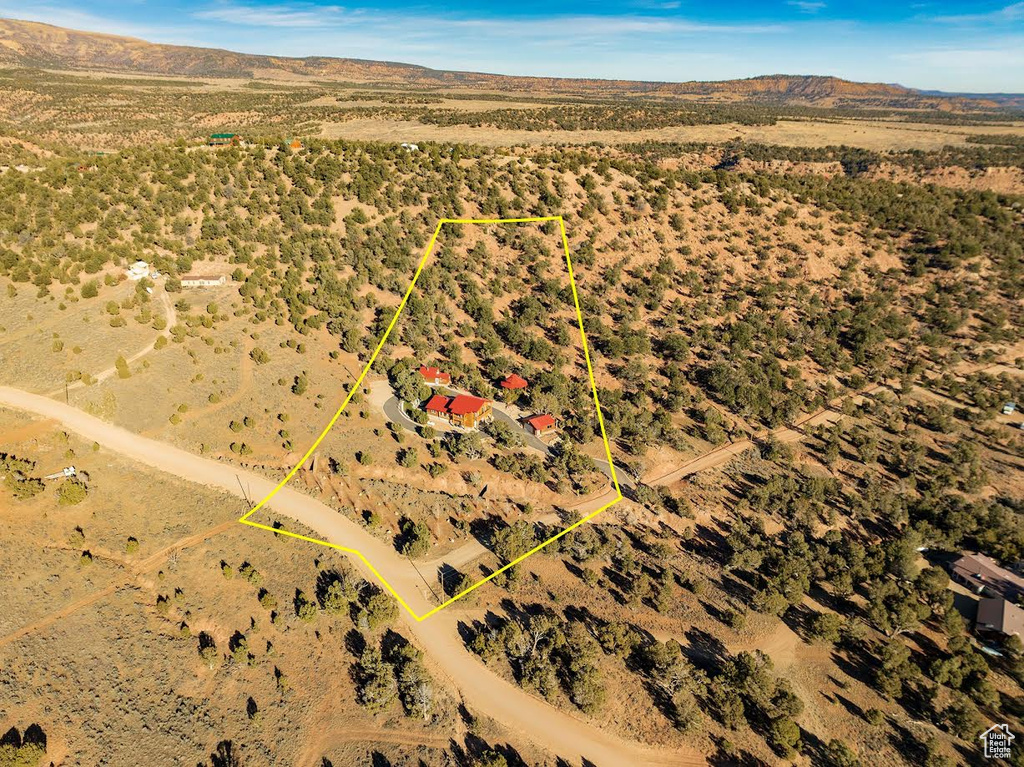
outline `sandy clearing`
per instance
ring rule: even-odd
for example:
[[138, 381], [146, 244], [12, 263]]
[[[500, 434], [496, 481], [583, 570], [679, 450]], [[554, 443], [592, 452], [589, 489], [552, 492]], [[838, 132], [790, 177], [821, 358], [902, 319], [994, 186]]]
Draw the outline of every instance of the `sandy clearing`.
[[[419, 644], [460, 691], [467, 705], [499, 722], [526, 739], [576, 763], [583, 758], [600, 767], [616, 767], [620, 765], [706, 765], [706, 758], [695, 750], [657, 751], [622, 739], [569, 714], [555, 709], [492, 673], [464, 647], [458, 633], [459, 613], [449, 608], [420, 623], [403, 613], [403, 618]], [[67, 429], [135, 461], [186, 480], [217, 488], [244, 498], [261, 498], [272, 490], [276, 483], [259, 475], [211, 460], [133, 433], [49, 398], [9, 387], [0, 387], [0, 404], [58, 421]], [[326, 505], [285, 486], [269, 504], [276, 511], [301, 522], [333, 542], [357, 548], [418, 613], [422, 614], [433, 607], [421, 576], [407, 559]], [[363, 563], [355, 561], [357, 567], [371, 577]]]

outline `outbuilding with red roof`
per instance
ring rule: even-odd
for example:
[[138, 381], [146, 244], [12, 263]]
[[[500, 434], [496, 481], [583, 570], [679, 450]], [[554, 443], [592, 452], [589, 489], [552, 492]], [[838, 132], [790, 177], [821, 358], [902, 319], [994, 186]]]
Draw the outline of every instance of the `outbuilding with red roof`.
[[422, 366], [418, 369], [420, 374], [428, 385], [439, 385], [437, 384], [447, 385], [451, 385], [451, 374], [443, 372], [438, 368], [434, 366]]
[[512, 373], [502, 380], [500, 384], [501, 388], [508, 390], [517, 390], [526, 389], [528, 385], [527, 381], [516, 373]]
[[555, 430], [557, 423], [555, 418], [550, 414], [538, 414], [524, 420], [528, 431], [537, 436], [542, 436]]

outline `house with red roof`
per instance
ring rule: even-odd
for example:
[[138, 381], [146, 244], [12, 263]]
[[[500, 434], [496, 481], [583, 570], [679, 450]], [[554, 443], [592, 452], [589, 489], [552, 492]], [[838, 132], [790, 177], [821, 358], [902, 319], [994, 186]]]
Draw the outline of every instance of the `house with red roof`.
[[512, 373], [500, 382], [500, 387], [506, 390], [519, 390], [526, 389], [528, 385], [528, 382], [518, 374]]
[[528, 431], [538, 437], [552, 432], [556, 429], [557, 425], [556, 419], [550, 414], [539, 414], [523, 420]]
[[443, 372], [438, 368], [433, 366], [422, 366], [418, 369], [420, 374], [428, 385], [451, 385], [451, 374]]
[[493, 413], [490, 401], [467, 394], [459, 394], [453, 397], [438, 395], [432, 396], [425, 405], [425, 409], [428, 415], [446, 420], [453, 425], [465, 428], [474, 428], [493, 419]]
[[428, 416], [443, 418], [448, 419], [448, 403], [452, 398], [439, 394], [435, 394], [426, 402], [425, 407]]

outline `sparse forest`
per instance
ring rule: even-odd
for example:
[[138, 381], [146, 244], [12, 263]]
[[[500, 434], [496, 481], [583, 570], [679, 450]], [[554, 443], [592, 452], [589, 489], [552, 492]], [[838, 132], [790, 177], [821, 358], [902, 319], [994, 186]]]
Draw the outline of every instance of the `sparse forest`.
[[[953, 557], [974, 550], [1012, 568], [1024, 558], [1024, 433], [1009, 403], [1024, 403], [1024, 196], [921, 182], [882, 173], [1023, 167], [1014, 133], [932, 153], [772, 146], [751, 143], [517, 147], [421, 142], [417, 148], [316, 137], [322, 120], [376, 119], [533, 130], [629, 130], [680, 124], [764, 124], [809, 113], [777, 107], [549, 102], [482, 111], [450, 108], [448, 95], [304, 86], [180, 94], [178, 81], [145, 80], [139, 104], [103, 108], [112, 128], [104, 155], [68, 140], [69, 126], [95, 120], [96, 98], [115, 86], [101, 77], [87, 87], [60, 74], [4, 71], [7, 124], [0, 178], [0, 278], [9, 308], [0, 319], [13, 344], [45, 323], [57, 399], [80, 397], [94, 413], [116, 420], [124, 402], [153, 396], [155, 416], [146, 433], [200, 455], [277, 478], [292, 467], [347, 393], [390, 322], [440, 218], [563, 216], [603, 421], [627, 499], [456, 603], [459, 642], [480, 674], [490, 674], [617, 736], [732, 763], [953, 764], [965, 761], [984, 722], [1007, 721], [1020, 732], [1024, 659], [1019, 638], [979, 639], [947, 574]], [[302, 467], [295, 484], [416, 565], [431, 599], [449, 599], [581, 519], [610, 484], [559, 228], [546, 225], [447, 225], [377, 362], [312, 465]], [[473, 719], [384, 589], [315, 549], [265, 529], [251, 558], [241, 542], [174, 562], [149, 531], [124, 528], [102, 540], [88, 521], [108, 503], [113, 483], [68, 478], [47, 486], [30, 439], [11, 428], [17, 444], [0, 455], [0, 497], [19, 513], [24, 535], [74, 559], [76, 587], [139, 567], [139, 608], [172, 650], [140, 649], [245, 698], [226, 719], [252, 737], [254, 761], [275, 754], [272, 735], [338, 714], [313, 699], [319, 678], [342, 676], [356, 729], [414, 721], [436, 765], [450, 750], [459, 765], [527, 763], [510, 748], [500, 751], [498, 725]], [[455, 389], [558, 419], [558, 438], [543, 450], [501, 419], [478, 431], [447, 431], [428, 421], [421, 403], [434, 393], [417, 372], [421, 364], [443, 367]], [[244, 146], [214, 148], [195, 138], [190, 118], [229, 109], [246, 117], [228, 128], [247, 134]], [[90, 370], [68, 336], [72, 317], [118, 342], [104, 352], [108, 371]], [[209, 270], [229, 276], [220, 292], [192, 292], [180, 278]], [[159, 274], [126, 284], [124, 270], [139, 259]], [[487, 735], [456, 755], [448, 741], [477, 728]], [[83, 457], [57, 440], [46, 465]], [[204, 516], [194, 509], [173, 530], [194, 535]], [[11, 765], [37, 745], [0, 745]], [[513, 394], [499, 385], [513, 371], [530, 383]], [[395, 394], [397, 416], [376, 400], [380, 384]], [[238, 749], [219, 735], [213, 763]], [[186, 377], [168, 383], [149, 368], [162, 366]], [[152, 343], [136, 357], [123, 337]], [[36, 143], [22, 132], [47, 123]]]

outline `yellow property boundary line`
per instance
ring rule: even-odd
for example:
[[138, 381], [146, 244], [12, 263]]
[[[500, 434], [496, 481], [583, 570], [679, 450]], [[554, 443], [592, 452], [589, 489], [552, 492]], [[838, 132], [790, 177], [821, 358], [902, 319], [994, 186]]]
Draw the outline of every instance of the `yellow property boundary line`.
[[[624, 499], [618, 482], [603, 419], [572, 266], [569, 244], [563, 217], [558, 216], [500, 219], [441, 219], [437, 226], [419, 263], [412, 280], [380, 341], [354, 384], [331, 420], [292, 470], [274, 488], [270, 493], [237, 521], [241, 523], [260, 529], [329, 547], [358, 557], [407, 612], [417, 621], [423, 621], [544, 548]], [[552, 222], [559, 224], [581, 339], [599, 425], [612, 482], [616, 495], [614, 499], [514, 560], [422, 615], [417, 614], [364, 555], [358, 550], [252, 521], [248, 519], [267, 504], [295, 475], [315, 451], [340, 417], [372, 367], [395, 326], [428, 260], [432, 254], [442, 228], [447, 224], [487, 225]]]

